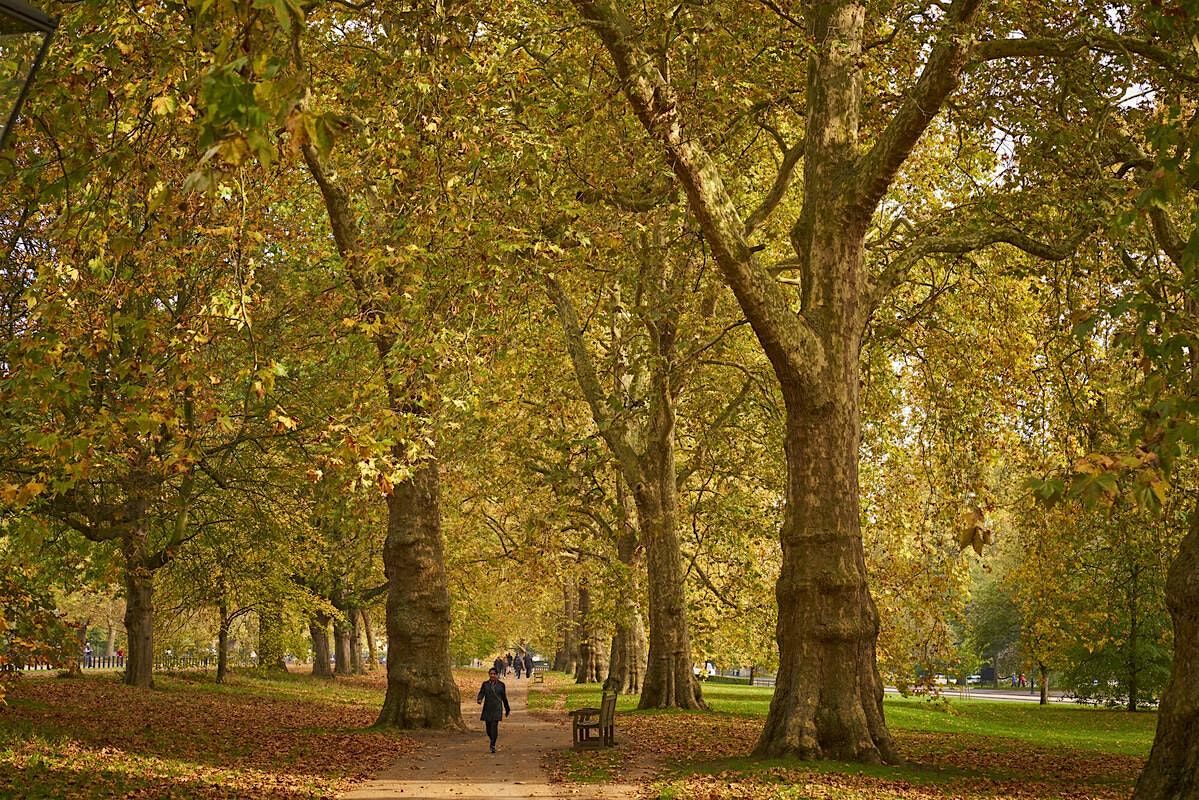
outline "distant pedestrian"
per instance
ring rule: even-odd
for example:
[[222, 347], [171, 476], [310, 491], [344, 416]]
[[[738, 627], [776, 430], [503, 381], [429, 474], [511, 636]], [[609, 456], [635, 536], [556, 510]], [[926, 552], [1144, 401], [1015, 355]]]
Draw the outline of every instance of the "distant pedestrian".
[[504, 717], [510, 715], [510, 707], [504, 683], [499, 680], [497, 669], [493, 667], [489, 672], [489, 679], [482, 683], [476, 699], [477, 704], [482, 704], [481, 720], [485, 722], [486, 731], [490, 742], [490, 752], [495, 754], [498, 735], [499, 722]]
[[1027, 684], [1026, 677], [1024, 673], [1020, 673], [1018, 678], [1019, 682], [1019, 687], [1024, 688]]
[[85, 643], [84, 650], [84, 659], [86, 668], [91, 668], [93, 665], [93, 650], [90, 643]]
[[526, 677], [532, 678], [533, 668], [533, 660], [530, 654], [526, 651], [523, 657], [523, 662], [524, 664]]
[[523, 670], [523, 662], [522, 657], [518, 654], [514, 659], [513, 665], [514, 669], [515, 679], [518, 680], [521, 678]]
[[505, 662], [506, 668], [503, 672], [504, 675], [507, 675], [512, 670], [513, 664], [513, 655], [507, 652]]
[[504, 660], [502, 656], [497, 656], [493, 663], [493, 668], [498, 673], [502, 674], [505, 668], [505, 664]]

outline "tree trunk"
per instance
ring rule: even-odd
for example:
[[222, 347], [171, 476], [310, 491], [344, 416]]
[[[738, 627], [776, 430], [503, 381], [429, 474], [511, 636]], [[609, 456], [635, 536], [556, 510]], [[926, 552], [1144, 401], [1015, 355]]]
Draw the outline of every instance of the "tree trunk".
[[218, 607], [220, 619], [218, 634], [217, 659], [218, 659], [215, 682], [219, 684], [223, 683], [227, 672], [230, 622], [227, 604], [223, 602]]
[[126, 608], [124, 619], [127, 638], [127, 651], [124, 678], [125, 685], [153, 688], [153, 572], [140, 566], [140, 558], [127, 549], [124, 579], [126, 596]]
[[335, 675], [345, 676], [352, 674], [353, 670], [350, 661], [350, 627], [344, 616], [347, 612], [343, 611], [333, 618]]
[[623, 585], [619, 589], [614, 635], [612, 639], [608, 673], [604, 683], [604, 690], [632, 695], [640, 693], [647, 659], [645, 630], [638, 599], [640, 595], [639, 577], [642, 569], [641, 549], [633, 519], [635, 512], [623, 480], [617, 475], [617, 496], [621, 514], [621, 532], [617, 541], [618, 558], [622, 566]]
[[1048, 671], [1047, 666], [1043, 663], [1038, 663], [1038, 667], [1040, 676], [1040, 705], [1048, 705]]
[[608, 649], [602, 646], [601, 641], [598, 636], [594, 640], [593, 650], [594, 656], [592, 660], [592, 671], [590, 682], [601, 683], [605, 680], [609, 667], [609, 654]]
[[82, 669], [86, 658], [85, 651], [88, 627], [85, 623], [78, 627], [75, 638], [76, 649], [74, 654], [69, 659], [66, 664], [67, 674], [70, 677], [80, 677], [82, 674]]
[[658, 350], [666, 365], [655, 372], [653, 414], [647, 427], [646, 449], [641, 459], [641, 481], [632, 486], [639, 528], [646, 553], [648, 593], [649, 631], [647, 669], [639, 705], [641, 709], [674, 707], [686, 709], [703, 709], [707, 707], [703, 700], [699, 682], [695, 677], [689, 636], [681, 549], [676, 526], [676, 474], [674, 444], [675, 414], [669, 367], [673, 360], [673, 327], [660, 321]]
[[378, 654], [374, 632], [367, 609], [360, 609], [359, 612], [361, 616], [362, 627], [365, 634], [368, 652], [369, 670], [373, 672], [375, 668], [379, 663]]
[[641, 276], [656, 298], [652, 313], [643, 314], [642, 322], [652, 341], [651, 390], [647, 394], [641, 426], [612, 416], [583, 341], [576, 311], [562, 287], [551, 276], [545, 279], [547, 291], [557, 308], [578, 382], [592, 411], [592, 418], [620, 468], [622, 479], [632, 491], [641, 538], [645, 548], [649, 588], [648, 619], [649, 637], [647, 666], [639, 708], [706, 708], [692, 670], [680, 544], [675, 526], [676, 508], [676, 474], [674, 444], [676, 387], [674, 382], [678, 309], [671, 303], [660, 242], [655, 236], [654, 247], [643, 241]]
[[364, 666], [362, 662], [361, 647], [360, 611], [356, 608], [350, 608], [347, 613], [349, 617], [349, 644], [350, 670], [352, 674], [359, 675], [365, 674]]
[[[387, 497], [388, 519], [383, 558], [388, 587], [386, 608], [387, 652], [387, 691], [377, 724], [407, 728], [462, 728], [459, 693], [452, 676], [449, 643], [451, 617], [439, 516], [439, 469], [435, 459], [416, 465], [413, 476], [397, 485]], [[361, 282], [358, 223], [344, 189], [323, 168], [316, 148], [309, 144], [301, 148], [306, 162], [323, 195], [334, 237], [352, 283]], [[372, 337], [386, 385], [390, 410], [399, 414], [423, 413], [418, 402], [401, 394], [401, 380], [392, 372], [398, 354], [392, 352], [395, 334], [386, 329]], [[380, 319], [376, 298], [358, 294], [359, 310], [369, 319]], [[404, 446], [394, 448], [398, 464], [408, 461]]]
[[283, 620], [282, 609], [278, 603], [267, 603], [258, 611], [258, 668], [269, 671], [287, 671], [283, 641]]
[[107, 628], [104, 656], [107, 658], [113, 658], [115, 654], [116, 628], [110, 623]]
[[596, 644], [592, 629], [590, 592], [586, 582], [582, 580], [578, 587], [578, 602], [576, 608], [576, 638], [579, 654], [574, 675], [577, 684], [592, 682], [595, 668], [595, 656]]
[[[640, 694], [646, 660], [646, 638], [645, 629], [638, 609], [625, 607], [621, 609], [616, 625], [616, 631], [612, 638], [607, 677], [604, 682], [604, 691], [615, 691], [620, 694]], [[621, 604], [625, 606], [625, 599], [622, 595]]]
[[462, 728], [459, 692], [452, 676], [449, 644], [450, 622], [450, 601], [444, 565], [439, 512], [439, 469], [436, 461], [428, 461], [418, 466], [411, 478], [396, 485], [388, 500], [388, 527], [383, 556], [388, 585], [387, 606], [387, 692], [377, 724], [405, 728]]
[[831, 397], [819, 406], [793, 387], [784, 387], [787, 415], [785, 450], [788, 469], [787, 506], [780, 537], [784, 556], [776, 591], [778, 606], [777, 636], [780, 654], [777, 684], [764, 729], [754, 752], [760, 756], [796, 755], [802, 758], [849, 760], [874, 763], [899, 761], [883, 717], [883, 686], [876, 664], [875, 645], [879, 629], [878, 613], [868, 587], [859, 517], [858, 457], [860, 436], [858, 400], [857, 336], [842, 334], [825, 341], [830, 350], [847, 349], [829, 360], [843, 370]]
[[[674, 526], [673, 463], [670, 480], [651, 485], [641, 484], [635, 488], [640, 528], [645, 543], [648, 578], [649, 611], [647, 667], [638, 708], [670, 708], [699, 709], [706, 708], [698, 681], [694, 675], [687, 622], [681, 558], [678, 536]], [[661, 491], [669, 490], [669, 499], [664, 502]]]
[[[676, 91], [649, 41], [612, 0], [572, 0], [611, 55], [622, 90], [647, 131], [665, 150], [666, 160], [685, 189], [692, 215], [774, 370], [787, 405], [787, 501], [781, 533], [783, 563], [777, 586], [780, 678], [756, 753], [878, 762], [898, 760], [882, 714], [882, 683], [875, 664], [879, 614], [868, 589], [860, 527], [857, 464], [859, 442], [858, 371], [861, 338], [874, 307], [904, 274], [899, 270], [874, 283], [861, 268], [865, 234], [883, 197], [959, 81], [968, 59], [969, 27], [981, 4], [978, 0], [953, 2], [929, 51], [919, 77], [868, 151], [860, 137], [866, 5], [856, 0], [801, 3], [809, 48], [803, 144], [787, 152], [803, 156], [802, 211], [789, 232], [801, 289], [799, 306], [757, 259], [747, 236], [748, 225], [728, 193], [718, 163], [703, 147], [708, 132], [690, 129]], [[651, 671], [655, 659], [651, 618]]]
[[329, 615], [322, 613], [317, 613], [312, 616], [309, 623], [310, 635], [312, 640], [313, 654], [312, 675], [319, 677], [334, 677], [330, 662], [331, 658], [329, 636]]
[[563, 587], [563, 611], [560, 646], [555, 655], [553, 669], [570, 675], [574, 674], [579, 658], [578, 643], [576, 632], [578, 624], [577, 617], [577, 601], [576, 590], [573, 584], [569, 584]]
[[1135, 713], [1138, 709], [1139, 700], [1138, 695], [1138, 675], [1140, 670], [1138, 657], [1139, 620], [1138, 616], [1139, 582], [1139, 567], [1135, 563], [1131, 566], [1129, 583], [1125, 587], [1129, 617], [1129, 633], [1126, 645], [1126, 657], [1125, 661], [1127, 670], [1126, 683], [1128, 694], [1127, 709]]
[[1174, 624], [1174, 656], [1170, 678], [1162, 697], [1154, 743], [1149, 758], [1135, 789], [1134, 800], [1199, 800], [1199, 655], [1199, 507], [1192, 512], [1191, 526], [1169, 571], [1166, 586], [1166, 601]]

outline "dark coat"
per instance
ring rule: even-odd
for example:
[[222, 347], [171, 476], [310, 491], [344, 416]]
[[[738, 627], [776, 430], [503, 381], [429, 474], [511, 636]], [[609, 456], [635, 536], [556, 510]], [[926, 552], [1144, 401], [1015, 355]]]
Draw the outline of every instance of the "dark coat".
[[511, 713], [505, 685], [501, 680], [493, 682], [489, 680], [483, 682], [477, 696], [477, 702], [482, 702], [481, 721], [499, 721], [507, 713]]
[[533, 668], [533, 661], [530, 655], [524, 654], [523, 661], [526, 673], [531, 675]]

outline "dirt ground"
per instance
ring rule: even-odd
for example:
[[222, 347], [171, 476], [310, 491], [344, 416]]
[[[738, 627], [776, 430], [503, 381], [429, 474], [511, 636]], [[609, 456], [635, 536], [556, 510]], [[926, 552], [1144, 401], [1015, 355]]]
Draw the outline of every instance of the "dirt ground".
[[492, 755], [473, 695], [464, 698], [462, 717], [469, 729], [466, 733], [430, 732], [414, 734], [426, 744], [417, 754], [405, 758], [387, 770], [341, 796], [345, 800], [441, 800], [448, 797], [457, 800], [488, 800], [508, 798], [570, 798], [574, 800], [600, 800], [636, 797], [638, 786], [626, 784], [587, 785], [550, 782], [542, 767], [543, 757], [548, 751], [569, 749], [571, 745], [569, 718], [563, 711], [560, 719], [536, 717], [528, 712], [528, 681], [507, 680], [506, 685], [512, 714], [500, 724], [497, 752]]

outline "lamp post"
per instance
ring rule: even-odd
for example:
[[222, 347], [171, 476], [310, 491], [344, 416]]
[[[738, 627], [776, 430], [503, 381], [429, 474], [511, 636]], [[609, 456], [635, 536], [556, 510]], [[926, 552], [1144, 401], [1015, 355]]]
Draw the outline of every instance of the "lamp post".
[[4, 149], [36, 73], [48, 50], [57, 22], [40, 10], [19, 0], [0, 0], [0, 116], [5, 121], [0, 131], [0, 153]]

